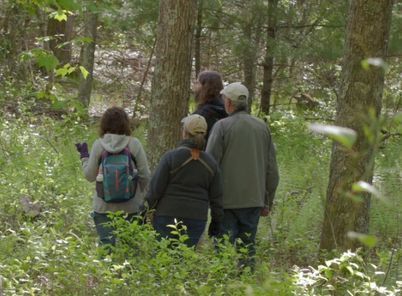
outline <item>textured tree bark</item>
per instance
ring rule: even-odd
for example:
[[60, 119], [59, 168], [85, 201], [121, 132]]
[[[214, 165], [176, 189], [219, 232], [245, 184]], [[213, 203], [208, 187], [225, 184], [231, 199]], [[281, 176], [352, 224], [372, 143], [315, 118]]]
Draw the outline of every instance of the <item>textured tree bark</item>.
[[194, 51], [195, 71], [195, 78], [197, 78], [201, 70], [201, 35], [202, 31], [203, 11], [203, 1], [205, 0], [198, 0], [197, 22], [196, 27], [195, 34]]
[[5, 56], [3, 62], [7, 65], [9, 72], [16, 72], [18, 55], [22, 51], [21, 32], [23, 25], [23, 14], [20, 13], [18, 4], [11, 7], [5, 6], [5, 9], [2, 32], [3, 33], [1, 37], [7, 40], [7, 45], [3, 50]]
[[255, 40], [253, 40], [253, 31], [252, 24], [253, 23], [249, 22], [244, 25], [243, 30], [243, 37], [245, 41], [244, 45], [243, 54], [243, 65], [244, 81], [244, 85], [248, 88], [249, 92], [249, 100], [248, 104], [250, 109], [252, 102], [254, 98], [255, 87], [256, 73], [256, 68], [255, 64], [256, 60], [256, 49]]
[[261, 94], [261, 111], [266, 114], [269, 114], [270, 110], [271, 95], [273, 79], [273, 73], [274, 57], [273, 53], [275, 40], [277, 19], [276, 15], [277, 10], [278, 0], [268, 0], [268, 21], [266, 51], [264, 64], [263, 69], [263, 84]]
[[248, 106], [250, 111], [252, 102], [254, 98], [256, 85], [256, 77], [257, 51], [259, 50], [259, 46], [261, 37], [261, 30], [263, 19], [262, 15], [259, 9], [260, 1], [250, 1], [249, 5], [245, 6], [244, 11], [242, 28], [244, 41], [243, 46], [243, 63], [244, 85], [248, 88], [249, 92], [249, 97]]
[[152, 168], [158, 162], [162, 153], [176, 146], [180, 137], [180, 120], [187, 113], [188, 107], [188, 100], [190, 92], [191, 62], [191, 53], [194, 24], [196, 16], [197, 4], [197, 0], [160, 0], [160, 11], [158, 23], [157, 40], [155, 55], [156, 57], [156, 64], [153, 77], [151, 95], [151, 108], [149, 122], [149, 134], [148, 139], [149, 159]]
[[97, 26], [97, 20], [98, 16], [97, 13], [91, 12], [87, 12], [85, 20], [86, 20], [84, 27], [84, 36], [89, 38], [92, 40], [89, 42], [85, 42], [81, 48], [80, 57], [80, 65], [84, 67], [89, 73], [86, 79], [81, 75], [80, 80], [78, 93], [78, 97], [85, 106], [89, 105], [92, 89], [93, 73], [95, 53], [96, 44]]
[[72, 50], [71, 44], [65, 44], [60, 47], [60, 45], [69, 41], [72, 39], [73, 25], [73, 16], [68, 16], [67, 21], [59, 21], [53, 18], [49, 19], [47, 29], [47, 35], [52, 37], [49, 43], [49, 47], [62, 65], [70, 62], [71, 58]]
[[358, 194], [350, 189], [352, 184], [360, 180], [371, 183], [373, 178], [376, 130], [371, 130], [371, 137], [367, 135], [367, 129], [373, 122], [373, 115], [376, 119], [380, 114], [384, 80], [384, 71], [382, 67], [371, 66], [367, 69], [363, 68], [361, 62], [368, 58], [384, 58], [386, 55], [390, 26], [392, 6], [392, 0], [354, 0], [350, 2], [345, 50], [343, 63], [341, 92], [337, 105], [336, 125], [354, 129], [358, 135], [356, 142], [351, 150], [346, 150], [337, 143], [333, 145], [325, 211], [321, 237], [320, 250], [340, 249], [338, 250], [355, 249], [359, 246], [359, 242], [348, 238], [348, 232], [368, 233], [369, 222], [370, 194]]

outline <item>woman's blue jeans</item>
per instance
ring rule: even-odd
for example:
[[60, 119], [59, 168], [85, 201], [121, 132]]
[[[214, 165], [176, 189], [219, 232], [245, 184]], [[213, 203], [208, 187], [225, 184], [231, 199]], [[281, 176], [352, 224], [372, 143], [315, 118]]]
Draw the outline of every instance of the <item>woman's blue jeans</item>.
[[[110, 245], [114, 246], [116, 242], [116, 238], [114, 233], [115, 229], [110, 225], [111, 219], [109, 218], [107, 213], [101, 213], [93, 212], [92, 215], [95, 225], [97, 233], [99, 237], [100, 244], [101, 246]], [[137, 215], [138, 214], [128, 214], [125, 218], [126, 221], [132, 222], [136, 219]]]

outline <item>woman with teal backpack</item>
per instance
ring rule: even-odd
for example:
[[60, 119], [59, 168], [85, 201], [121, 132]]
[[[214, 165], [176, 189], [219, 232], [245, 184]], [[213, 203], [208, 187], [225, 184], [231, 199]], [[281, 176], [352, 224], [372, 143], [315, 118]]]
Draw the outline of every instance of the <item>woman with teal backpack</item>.
[[126, 219], [132, 221], [134, 217], [139, 215], [143, 204], [142, 192], [146, 187], [150, 177], [150, 172], [145, 152], [140, 141], [136, 138], [131, 136], [131, 131], [128, 116], [123, 108], [115, 107], [111, 107], [105, 111], [101, 119], [100, 128], [100, 137], [94, 143], [90, 154], [88, 151], [88, 146], [86, 142], [75, 144], [80, 155], [83, 171], [86, 179], [91, 182], [96, 182], [96, 191], [93, 198], [93, 216], [97, 232], [99, 236], [101, 245], [111, 246], [115, 244], [114, 228], [109, 225], [110, 219], [107, 215], [114, 212], [122, 212], [126, 214]]

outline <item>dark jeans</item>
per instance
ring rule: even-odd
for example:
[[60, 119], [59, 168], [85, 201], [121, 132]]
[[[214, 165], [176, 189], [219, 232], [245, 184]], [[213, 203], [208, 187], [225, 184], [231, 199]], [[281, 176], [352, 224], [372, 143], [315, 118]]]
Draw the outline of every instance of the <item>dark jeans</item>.
[[[116, 242], [116, 238], [114, 234], [115, 229], [110, 225], [109, 224], [112, 220], [107, 216], [109, 215], [105, 213], [101, 213], [93, 212], [92, 215], [93, 218], [95, 223], [96, 230], [98, 234], [101, 246], [105, 246], [110, 245], [114, 246]], [[125, 218], [126, 221], [132, 222], [136, 219], [138, 214], [128, 214]]]
[[198, 242], [205, 228], [206, 224], [205, 220], [194, 219], [182, 218], [178, 218], [167, 216], [154, 216], [153, 222], [153, 226], [156, 232], [160, 234], [160, 237], [177, 239], [177, 235], [171, 233], [174, 229], [166, 225], [174, 225], [176, 224], [174, 220], [181, 221], [185, 225], [187, 229], [185, 230], [179, 226], [180, 233], [186, 233], [190, 238], [184, 242], [187, 246], [191, 247], [197, 245]]
[[[248, 258], [241, 260], [240, 265], [251, 266], [249, 267], [253, 268], [255, 264], [255, 259], [254, 257], [256, 252], [255, 247], [255, 239], [260, 216], [261, 207], [257, 207], [255, 208], [229, 209], [224, 209], [223, 229], [224, 233], [228, 235], [231, 243], [235, 243], [237, 247], [245, 246], [248, 251]], [[242, 240], [239, 244], [238, 239]]]

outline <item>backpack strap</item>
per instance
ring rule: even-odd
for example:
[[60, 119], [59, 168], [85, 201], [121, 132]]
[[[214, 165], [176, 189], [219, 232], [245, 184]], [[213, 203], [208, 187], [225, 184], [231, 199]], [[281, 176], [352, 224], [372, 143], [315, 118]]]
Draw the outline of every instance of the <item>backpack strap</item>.
[[[115, 154], [120, 154], [122, 153], [126, 155], [133, 161], [135, 168], [138, 168], [136, 160], [134, 156], [130, 151], [129, 149], [129, 145], [127, 145], [123, 150]], [[99, 166], [102, 164], [104, 159], [111, 154], [113, 154], [104, 149], [101, 154], [101, 156], [99, 160], [98, 165]], [[129, 169], [130, 171], [134, 171], [134, 169], [131, 160], [129, 163]]]
[[192, 156], [190, 157], [186, 160], [179, 166], [173, 170], [170, 171], [171, 176], [172, 175], [176, 173], [178, 171], [183, 167], [189, 163], [189, 162], [193, 160]]
[[214, 171], [213, 170], [205, 161], [200, 158], [198, 159], [201, 163], [202, 164], [203, 164], [212, 175], [214, 175]]
[[182, 168], [186, 165], [193, 160], [201, 161], [199, 162], [213, 175], [214, 175], [214, 171], [213, 170], [200, 156], [200, 150], [198, 149], [193, 149], [185, 147], [182, 147], [178, 149], [184, 149], [191, 150], [191, 156], [187, 159], [180, 165], [176, 168], [170, 171], [170, 175], [173, 175]]

